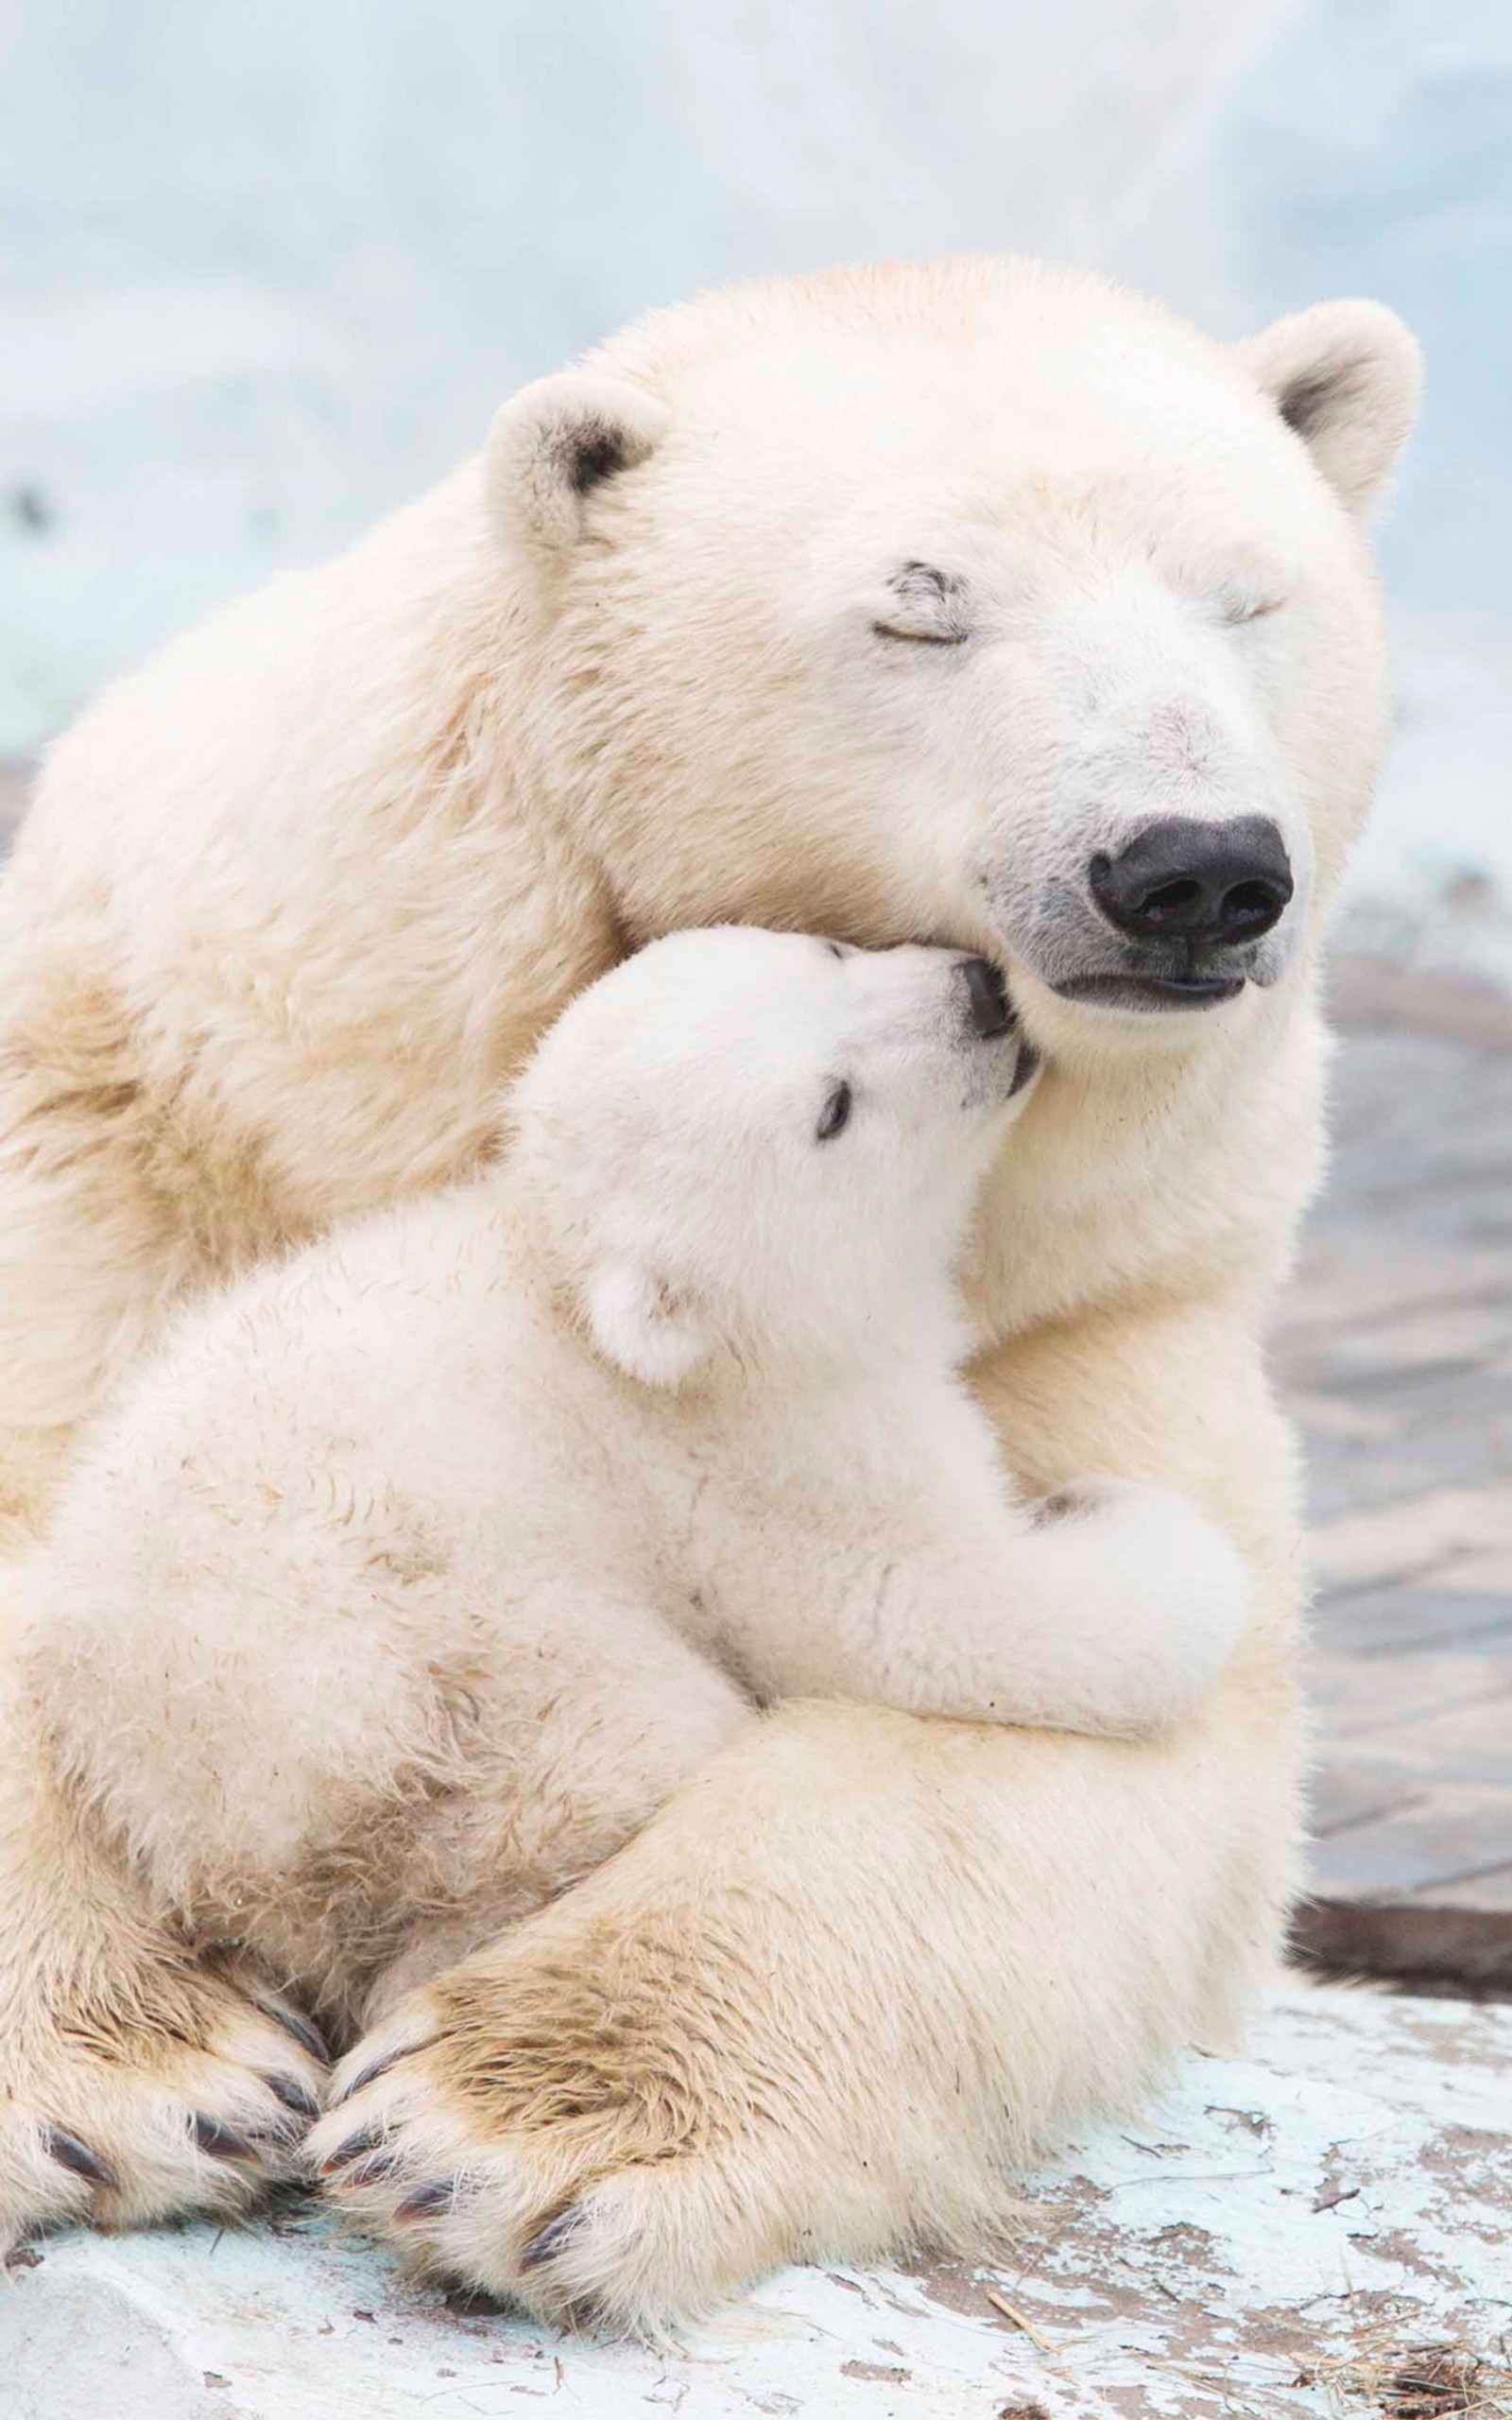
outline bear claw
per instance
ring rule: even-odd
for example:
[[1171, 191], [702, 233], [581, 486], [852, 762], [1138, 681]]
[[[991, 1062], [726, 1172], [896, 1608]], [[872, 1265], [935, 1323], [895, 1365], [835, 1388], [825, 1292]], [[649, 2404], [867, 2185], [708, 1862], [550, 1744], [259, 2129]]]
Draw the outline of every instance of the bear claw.
[[335, 2098], [332, 2107], [339, 2107], [369, 2084], [387, 2073], [398, 2063], [429, 2047], [429, 2038], [405, 2045], [387, 2053], [360, 2071]]
[[260, 2071], [260, 2079], [274, 2096], [291, 2114], [313, 2122], [321, 2114], [319, 2101], [300, 2079], [284, 2074]]
[[48, 2155], [58, 2164], [94, 2185], [112, 2189], [116, 2188], [118, 2180], [112, 2167], [73, 2135], [60, 2129], [47, 2129], [43, 2139]]
[[522, 2271], [528, 2272], [542, 2266], [555, 2257], [578, 2235], [589, 2222], [589, 2213], [581, 2204], [571, 2204], [546, 2224], [525, 2246], [520, 2264]]
[[379, 2148], [362, 2159], [359, 2163], [333, 2180], [338, 2188], [360, 2190], [394, 2175], [405, 2165], [398, 2152]]
[[191, 2122], [191, 2131], [197, 2146], [209, 2156], [234, 2161], [256, 2162], [261, 2156], [253, 2144], [219, 2121], [202, 2113], [195, 2113]]
[[339, 2145], [322, 2161], [319, 2173], [324, 2176], [332, 2176], [340, 2169], [369, 2153], [377, 2152], [384, 2143], [387, 2131], [381, 2121], [371, 2120]]
[[408, 2221], [429, 2216], [452, 2205], [456, 2198], [456, 2181], [449, 2178], [433, 2182], [417, 2189], [397, 2206], [392, 2216], [399, 2221]]
[[302, 2013], [270, 2000], [257, 1999], [253, 2003], [262, 2014], [282, 2027], [321, 2067], [329, 2067], [331, 2061], [330, 2049], [318, 2029]]

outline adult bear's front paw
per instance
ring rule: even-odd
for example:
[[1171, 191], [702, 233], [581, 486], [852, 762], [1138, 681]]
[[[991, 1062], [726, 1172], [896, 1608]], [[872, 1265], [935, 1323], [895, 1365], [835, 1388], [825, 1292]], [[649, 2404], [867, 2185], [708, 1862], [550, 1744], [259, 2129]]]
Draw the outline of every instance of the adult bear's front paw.
[[251, 1980], [165, 1956], [161, 1964], [110, 1969], [105, 1989], [49, 2009], [30, 1978], [14, 1996], [11, 2023], [0, 2047], [0, 2248], [66, 2220], [117, 2228], [198, 2213], [227, 2216], [246, 2210], [274, 2185], [299, 2175], [298, 2143], [319, 2108], [325, 2075], [320, 2041], [306, 2019], [276, 1993]]
[[418, 2265], [515, 2302], [550, 2321], [644, 2333], [696, 2313], [802, 2250], [800, 2225], [776, 2178], [782, 2162], [765, 2154], [780, 2141], [781, 2080], [746, 2065], [741, 2011], [756, 1979], [722, 1968], [721, 2006], [709, 2008], [710, 1966], [700, 1958], [697, 1973], [652, 1923], [619, 1931], [600, 1917], [569, 1928], [565, 1902], [412, 1995], [344, 2061], [334, 2081], [335, 2102], [305, 2147], [332, 2199], [362, 2223], [396, 2241]]
[[[1060, 1743], [942, 1723], [840, 1704], [790, 1705], [746, 1726], [625, 1848], [558, 1899], [397, 2006], [336, 2071], [334, 2105], [308, 2143], [333, 2199], [432, 2269], [524, 2305], [541, 2316], [654, 2335], [793, 2260], [865, 2260], [924, 2239], [979, 2245], [1012, 2205], [1005, 2169], [1060, 2131], [1065, 2029], [1078, 2003], [1061, 1983], [1047, 1915], [1067, 1894], [1066, 1851], [1083, 1774]], [[1015, 1884], [1022, 1846], [1012, 1822], [1024, 1778], [1066, 1769], [1066, 1794], [1047, 1824], [1048, 1877], [1025, 1909]], [[990, 1854], [978, 1859], [963, 1841], [956, 1808], [974, 1787]], [[1041, 2102], [1025, 2116], [1020, 2073], [1039, 2083]], [[1111, 2086], [1080, 2092], [1074, 2109], [1121, 2097]], [[954, 1884], [955, 1915], [941, 1924], [942, 1894]]]

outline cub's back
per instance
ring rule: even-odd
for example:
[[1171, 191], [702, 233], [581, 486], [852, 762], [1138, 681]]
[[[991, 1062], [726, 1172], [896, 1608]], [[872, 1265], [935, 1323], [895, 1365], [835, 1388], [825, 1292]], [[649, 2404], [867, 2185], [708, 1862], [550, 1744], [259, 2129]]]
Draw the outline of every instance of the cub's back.
[[541, 1435], [528, 1406], [551, 1391], [549, 1322], [537, 1315], [512, 1252], [493, 1183], [486, 1179], [359, 1223], [188, 1306], [95, 1423], [55, 1510], [47, 1536], [55, 1556], [108, 1548], [122, 1574], [135, 1562], [179, 1577], [201, 1558], [216, 1567], [261, 1531], [264, 1552], [277, 1554], [276, 1531], [289, 1521], [369, 1525], [398, 1506], [421, 1528], [455, 1521], [474, 1466], [523, 1480], [520, 1460]]

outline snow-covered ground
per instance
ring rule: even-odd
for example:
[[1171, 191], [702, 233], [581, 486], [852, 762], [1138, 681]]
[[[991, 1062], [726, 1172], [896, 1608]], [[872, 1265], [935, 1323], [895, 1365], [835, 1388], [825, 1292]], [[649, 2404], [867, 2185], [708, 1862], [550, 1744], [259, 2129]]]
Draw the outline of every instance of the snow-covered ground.
[[914, 0], [731, 0], [454, 2], [435, 11], [400, 0], [266, 0], [254, 11], [226, 0], [0, 0], [0, 757], [34, 751], [105, 678], [226, 595], [338, 544], [474, 444], [501, 395], [634, 312], [711, 280], [886, 251], [1014, 248], [1094, 264], [1160, 291], [1224, 333], [1331, 291], [1380, 291], [1421, 328], [1433, 372], [1426, 424], [1384, 539], [1404, 675], [1401, 739], [1362, 877], [1376, 893], [1483, 872], [1512, 893], [1512, 821], [1505, 800], [1512, 630], [1512, 13], [1492, 0], [965, 0], [924, 13]]

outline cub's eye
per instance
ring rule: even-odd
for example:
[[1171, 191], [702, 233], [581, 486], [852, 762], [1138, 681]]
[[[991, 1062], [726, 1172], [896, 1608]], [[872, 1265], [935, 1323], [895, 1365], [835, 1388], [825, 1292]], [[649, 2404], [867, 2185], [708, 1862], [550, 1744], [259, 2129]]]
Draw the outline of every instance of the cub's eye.
[[853, 1098], [851, 1087], [848, 1081], [841, 1081], [830, 1092], [816, 1130], [816, 1139], [822, 1142], [832, 1139], [842, 1132], [850, 1119]]
[[1285, 600], [1278, 596], [1259, 594], [1247, 588], [1236, 584], [1219, 591], [1218, 600], [1225, 619], [1230, 626], [1242, 626], [1275, 614], [1280, 610]]
[[881, 637], [940, 646], [960, 646], [970, 637], [965, 587], [954, 576], [925, 563], [915, 562], [904, 564], [887, 582], [887, 603], [872, 623], [873, 633]]

